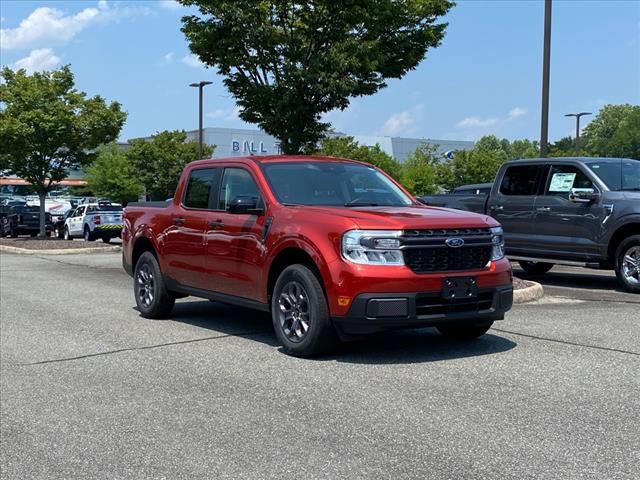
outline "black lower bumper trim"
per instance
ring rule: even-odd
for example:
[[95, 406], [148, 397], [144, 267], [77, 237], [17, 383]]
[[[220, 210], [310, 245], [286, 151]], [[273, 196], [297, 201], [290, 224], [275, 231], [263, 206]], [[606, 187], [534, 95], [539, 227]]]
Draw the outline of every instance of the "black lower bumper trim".
[[[347, 315], [331, 317], [339, 335], [343, 337], [375, 333], [386, 330], [427, 327], [456, 322], [470, 322], [478, 324], [484, 324], [503, 319], [505, 312], [511, 309], [513, 302], [513, 289], [511, 284], [488, 289], [479, 289], [475, 298], [459, 300], [448, 300], [442, 297], [441, 292], [422, 292], [379, 294], [360, 294], [354, 299]], [[384, 315], [370, 316], [383, 311], [378, 308], [372, 308], [371, 305], [384, 305], [386, 301], [393, 301], [395, 306], [408, 305], [408, 310], [401, 308], [395, 309], [402, 314], [392, 317], [388, 316], [389, 309], [385, 309]]]

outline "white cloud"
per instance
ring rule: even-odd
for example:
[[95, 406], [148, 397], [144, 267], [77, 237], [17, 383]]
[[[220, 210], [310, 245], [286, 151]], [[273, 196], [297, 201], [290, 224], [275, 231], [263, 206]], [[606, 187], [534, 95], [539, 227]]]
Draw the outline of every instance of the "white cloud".
[[189, 66], [193, 68], [206, 68], [206, 65], [202, 62], [199, 59], [195, 54], [191, 53], [187, 55], [186, 55], [181, 59], [182, 63]]
[[174, 52], [172, 51], [164, 55], [163, 60], [164, 58], [165, 63], [172, 63], [174, 59]]
[[206, 116], [208, 118], [217, 119], [225, 117], [229, 114], [229, 110], [221, 109], [217, 109], [215, 110], [207, 113]]
[[175, 10], [179, 9], [183, 6], [174, 0], [159, 0], [158, 3], [161, 7], [168, 9]]
[[89, 7], [69, 16], [57, 8], [41, 7], [34, 9], [16, 28], [0, 28], [0, 48], [4, 50], [39, 47], [49, 47], [52, 43], [59, 44], [64, 44], [73, 39], [76, 35], [90, 26], [102, 22], [115, 21], [123, 17], [141, 14], [148, 14], [152, 11], [145, 7], [115, 6], [111, 8], [106, 0], [100, 0], [95, 7]]
[[414, 113], [407, 111], [402, 111], [404, 112], [394, 113], [388, 118], [380, 131], [381, 135], [397, 136], [403, 133], [407, 133], [408, 129], [415, 123], [416, 119]]
[[56, 56], [53, 50], [49, 48], [32, 50], [28, 56], [18, 60], [14, 65], [16, 69], [25, 69], [29, 75], [34, 72], [44, 70], [48, 70], [53, 68], [60, 64], [60, 58]]
[[245, 123], [238, 117], [241, 111], [241, 107], [235, 106], [235, 107], [226, 109], [225, 108], [217, 109], [207, 113], [205, 116], [208, 118], [215, 120], [221, 120], [225, 123], [230, 123], [234, 124], [238, 122]]
[[508, 117], [509, 120], [513, 120], [521, 117], [526, 115], [528, 112], [528, 110], [524, 108], [519, 107], [515, 107], [509, 112]]
[[498, 119], [496, 118], [467, 117], [460, 121], [456, 126], [459, 128], [484, 128], [492, 126], [498, 123]]

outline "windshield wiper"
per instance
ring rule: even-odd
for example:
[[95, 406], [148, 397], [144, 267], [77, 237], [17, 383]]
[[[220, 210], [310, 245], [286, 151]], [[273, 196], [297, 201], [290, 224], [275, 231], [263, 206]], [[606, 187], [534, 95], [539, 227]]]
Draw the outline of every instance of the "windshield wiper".
[[352, 202], [345, 203], [344, 206], [347, 207], [351, 207], [370, 206], [379, 206], [379, 204], [370, 202], [354, 201], [350, 201]]

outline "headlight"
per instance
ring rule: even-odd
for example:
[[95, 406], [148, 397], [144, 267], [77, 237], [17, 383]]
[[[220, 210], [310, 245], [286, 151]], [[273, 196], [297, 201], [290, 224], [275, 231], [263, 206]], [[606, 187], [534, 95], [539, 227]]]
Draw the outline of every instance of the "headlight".
[[357, 230], [352, 230], [345, 233], [342, 238], [342, 255], [346, 260], [356, 264], [377, 265], [404, 265], [404, 261], [402, 253], [399, 248], [401, 244], [399, 238], [403, 232], [399, 231]]
[[492, 251], [491, 260], [494, 261], [502, 259], [504, 256], [504, 240], [503, 231], [502, 227], [491, 227], [490, 231], [492, 235]]

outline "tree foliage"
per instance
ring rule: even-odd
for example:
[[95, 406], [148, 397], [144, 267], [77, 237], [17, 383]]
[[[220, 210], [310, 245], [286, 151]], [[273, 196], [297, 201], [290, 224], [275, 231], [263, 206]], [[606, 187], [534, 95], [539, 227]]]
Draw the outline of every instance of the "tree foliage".
[[315, 154], [357, 160], [372, 164], [384, 171], [395, 179], [399, 179], [401, 174], [401, 166], [395, 159], [381, 149], [379, 145], [371, 146], [360, 145], [353, 137], [332, 137], [321, 140], [320, 148]]
[[125, 152], [119, 149], [116, 144], [110, 144], [99, 148], [97, 157], [94, 163], [87, 169], [86, 173], [87, 189], [97, 196], [104, 197], [117, 202], [122, 203], [137, 200], [138, 196], [141, 191], [141, 186], [137, 179], [131, 163]]
[[279, 139], [283, 153], [296, 153], [315, 150], [317, 143], [327, 131], [329, 124], [321, 121], [321, 115], [336, 109], [345, 109], [349, 104], [350, 98], [373, 94], [386, 86], [386, 80], [401, 78], [424, 59], [429, 49], [438, 46], [444, 37], [446, 24], [437, 22], [454, 4], [449, 0], [354, 0], [347, 2], [331, 0], [179, 0], [183, 5], [199, 7], [200, 15], [183, 16], [183, 31], [193, 52], [207, 65], [216, 66], [219, 74], [225, 77], [224, 83], [241, 108], [240, 118], [248, 122], [258, 124], [263, 130]]
[[[151, 140], [139, 139], [132, 140], [126, 153], [126, 157], [131, 165], [133, 177], [139, 185], [143, 186], [147, 195], [153, 199], [162, 200], [173, 196], [181, 174], [186, 164], [197, 159], [197, 141], [186, 141], [187, 136], [185, 131], [162, 131], [153, 136]], [[216, 147], [204, 144], [203, 149], [203, 157], [210, 157]]]
[[596, 156], [640, 159], [640, 105], [620, 104], [622, 105], [605, 105], [584, 130], [584, 144], [587, 151]]
[[126, 113], [122, 111], [119, 103], [115, 102], [108, 104], [99, 95], [88, 99], [85, 93], [75, 89], [73, 73], [68, 65], [57, 70], [40, 72], [28, 76], [24, 69], [14, 71], [6, 66], [1, 70], [0, 101], [4, 106], [0, 112], [0, 168], [8, 170], [29, 182], [40, 197], [41, 220], [40, 235], [45, 236], [45, 195], [59, 182], [67, 177], [70, 169], [85, 165], [91, 162], [99, 145], [115, 141], [126, 119]]
[[443, 163], [443, 157], [438, 151], [438, 147], [435, 145], [424, 143], [413, 152], [402, 165], [402, 169], [401, 182], [406, 189], [416, 196], [440, 192], [450, 181], [451, 170], [449, 169], [447, 164]]

